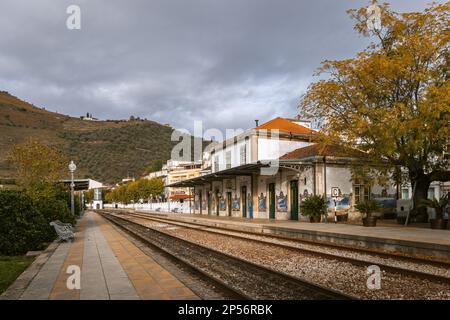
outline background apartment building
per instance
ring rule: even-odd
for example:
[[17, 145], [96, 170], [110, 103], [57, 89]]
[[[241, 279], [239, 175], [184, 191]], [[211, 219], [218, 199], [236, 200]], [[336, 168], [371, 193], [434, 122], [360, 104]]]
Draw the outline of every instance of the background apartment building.
[[[182, 161], [168, 160], [166, 164], [162, 168], [160, 171], [149, 173], [146, 177], [147, 179], [158, 178], [162, 178], [165, 185], [176, 183], [197, 177], [201, 175], [201, 162], [190, 162]], [[164, 192], [165, 198], [172, 201], [176, 201], [188, 199], [192, 197], [190, 193], [190, 189], [185, 187], [167, 187]]]

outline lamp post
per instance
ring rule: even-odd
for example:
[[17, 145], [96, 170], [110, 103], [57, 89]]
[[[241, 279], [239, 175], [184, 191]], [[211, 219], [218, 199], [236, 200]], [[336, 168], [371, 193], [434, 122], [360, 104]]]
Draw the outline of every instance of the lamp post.
[[74, 215], [75, 215], [74, 201], [74, 189], [75, 185], [74, 180], [74, 172], [75, 172], [77, 167], [76, 166], [72, 159], [69, 165], [69, 170], [71, 174], [71, 183], [70, 188], [71, 186], [71, 214]]

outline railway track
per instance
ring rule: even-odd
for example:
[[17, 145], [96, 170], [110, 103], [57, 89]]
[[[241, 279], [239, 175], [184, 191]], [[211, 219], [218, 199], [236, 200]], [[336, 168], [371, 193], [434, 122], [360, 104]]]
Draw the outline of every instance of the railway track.
[[269, 238], [289, 241], [298, 243], [302, 243], [318, 247], [326, 247], [336, 249], [345, 250], [351, 252], [369, 254], [384, 258], [403, 260], [409, 262], [423, 263], [429, 265], [442, 267], [444, 265], [450, 268], [450, 262], [437, 260], [432, 260], [425, 258], [407, 256], [395, 253], [383, 252], [363, 248], [351, 247], [336, 244], [313, 241], [307, 239], [291, 238], [275, 234], [267, 234], [250, 231], [229, 229], [228, 227], [223, 227], [218, 224], [211, 225], [207, 225], [193, 221], [182, 221], [171, 219], [165, 215], [152, 213], [136, 213], [128, 211], [115, 210], [117, 212], [140, 215], [157, 219], [162, 219], [168, 222], [179, 223], [185, 223], [187, 228], [193, 226], [197, 226], [206, 230], [222, 230], [228, 233], [244, 234], [252, 236], [264, 237]]
[[[309, 249], [301, 248], [295, 246], [271, 242], [272, 236], [258, 235], [259, 238], [265, 238], [268, 240], [257, 239], [250, 237], [248, 233], [229, 230], [225, 231], [221, 228], [206, 226], [193, 222], [185, 222], [175, 221], [169, 218], [159, 217], [143, 213], [137, 213], [123, 212], [128, 216], [145, 220], [168, 224], [200, 231], [226, 236], [237, 239], [242, 239], [246, 241], [252, 241], [273, 246], [277, 246], [302, 253], [312, 254], [322, 258], [343, 261], [356, 265], [366, 267], [372, 265], [376, 265], [384, 271], [405, 275], [409, 275], [415, 277], [425, 280], [450, 284], [450, 278], [445, 276], [409, 269], [369, 260], [352, 258], [340, 255], [313, 250]], [[436, 265], [438, 264], [425, 260], [420, 260], [416, 258], [409, 258], [386, 254], [379, 254], [368, 251], [367, 254], [377, 257], [377, 256], [385, 258], [396, 259], [406, 262], [410, 262], [431, 265]], [[357, 252], [363, 252], [361, 249]]]
[[324, 300], [333, 299], [338, 300], [357, 299], [356, 297], [342, 293], [278, 271], [226, 254], [198, 244], [166, 233], [131, 220], [105, 211], [100, 211], [102, 216], [147, 244], [154, 246], [201, 273], [205, 276], [233, 291], [240, 297], [244, 299], [289, 300]]

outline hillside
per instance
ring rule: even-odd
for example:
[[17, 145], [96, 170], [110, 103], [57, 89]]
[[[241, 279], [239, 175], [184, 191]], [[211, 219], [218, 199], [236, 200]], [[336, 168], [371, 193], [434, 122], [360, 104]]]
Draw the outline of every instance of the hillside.
[[151, 121], [88, 121], [48, 111], [23, 101], [5, 92], [0, 92], [0, 178], [12, 178], [13, 174], [5, 159], [6, 154], [13, 144], [22, 142], [28, 138], [33, 137], [48, 145], [58, 148], [78, 164], [77, 177], [87, 177], [108, 183], [114, 183], [129, 175], [140, 176], [152, 160], [160, 160], [165, 161], [170, 158], [170, 153], [174, 143], [169, 140], [174, 129], [168, 126]]

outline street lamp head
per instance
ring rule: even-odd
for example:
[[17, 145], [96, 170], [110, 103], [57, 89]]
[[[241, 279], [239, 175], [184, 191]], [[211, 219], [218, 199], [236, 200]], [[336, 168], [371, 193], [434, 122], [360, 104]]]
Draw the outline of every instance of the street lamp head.
[[73, 171], [74, 173], [77, 167], [73, 161], [74, 160], [72, 160], [69, 165], [69, 171], [73, 173]]

